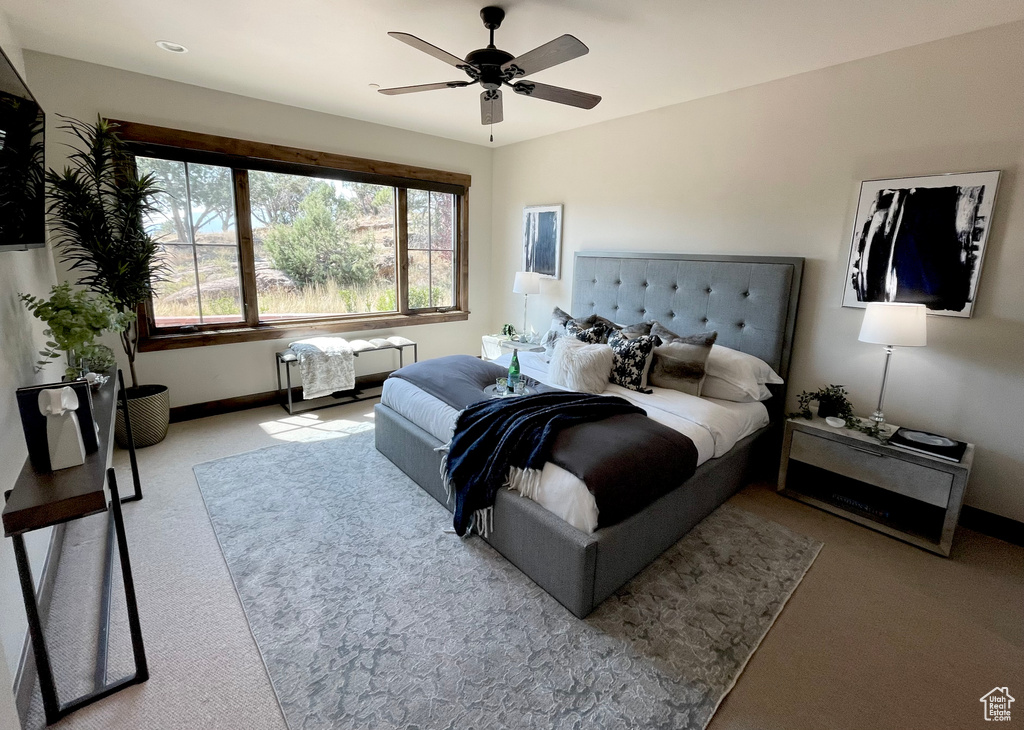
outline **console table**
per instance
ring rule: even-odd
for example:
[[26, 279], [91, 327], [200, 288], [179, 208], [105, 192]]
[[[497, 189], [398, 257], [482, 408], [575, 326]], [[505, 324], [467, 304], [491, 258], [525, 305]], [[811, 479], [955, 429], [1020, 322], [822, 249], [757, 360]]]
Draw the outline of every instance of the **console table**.
[[[47, 724], [52, 724], [73, 712], [124, 688], [148, 680], [148, 671], [121, 508], [122, 502], [141, 500], [142, 494], [122, 373], [118, 370], [116, 379], [111, 376], [92, 397], [93, 418], [99, 427], [98, 450], [88, 454], [83, 465], [48, 473], [37, 472], [27, 460], [13, 488], [6, 492], [2, 518], [5, 535], [12, 539]], [[94, 674], [94, 689], [91, 693], [64, 703], [59, 702], [36, 599], [36, 593], [23, 537], [25, 533], [105, 511], [109, 514], [97, 655]], [[116, 538], [126, 598], [129, 625], [136, 672], [115, 682], [107, 682], [107, 646], [112, 578], [113, 547]], [[135, 493], [122, 499], [119, 495], [114, 470], [111, 466], [114, 438], [114, 425], [119, 398], [124, 414]]]

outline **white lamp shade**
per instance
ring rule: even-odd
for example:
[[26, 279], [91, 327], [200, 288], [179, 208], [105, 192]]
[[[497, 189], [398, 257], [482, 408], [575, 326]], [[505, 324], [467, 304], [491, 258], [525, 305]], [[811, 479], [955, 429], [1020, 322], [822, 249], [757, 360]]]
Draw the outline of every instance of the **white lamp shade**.
[[868, 303], [858, 339], [864, 342], [887, 345], [906, 346], [926, 346], [926, 330], [927, 310], [923, 304], [898, 303]]
[[514, 282], [513, 293], [530, 295], [531, 294], [535, 295], [540, 293], [540, 274], [535, 272], [516, 272]]

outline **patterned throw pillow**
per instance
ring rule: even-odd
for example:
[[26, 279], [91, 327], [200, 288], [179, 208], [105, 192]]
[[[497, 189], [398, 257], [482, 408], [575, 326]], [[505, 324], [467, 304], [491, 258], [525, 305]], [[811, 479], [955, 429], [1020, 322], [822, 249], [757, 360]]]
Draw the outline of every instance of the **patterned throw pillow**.
[[647, 393], [651, 392], [647, 387], [647, 378], [651, 363], [654, 349], [662, 341], [655, 335], [642, 335], [631, 339], [616, 331], [609, 336], [608, 342], [614, 353], [611, 382], [631, 390]]
[[565, 326], [568, 334], [585, 343], [590, 344], [603, 344], [607, 342], [608, 336], [608, 331], [605, 325], [599, 322], [591, 324], [587, 326], [586, 320], [569, 320]]

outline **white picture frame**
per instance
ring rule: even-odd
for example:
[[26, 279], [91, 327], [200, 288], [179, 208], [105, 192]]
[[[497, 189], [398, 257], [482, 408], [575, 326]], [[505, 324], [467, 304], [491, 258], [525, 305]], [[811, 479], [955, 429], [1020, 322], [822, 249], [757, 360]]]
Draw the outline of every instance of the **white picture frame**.
[[537, 272], [543, 278], [560, 280], [561, 241], [562, 233], [562, 205], [525, 206], [523, 217], [523, 244], [522, 271]]
[[1000, 170], [862, 181], [852, 235], [842, 303], [844, 307], [865, 308], [868, 302], [905, 302], [924, 303], [932, 315], [971, 317], [991, 225], [1000, 172]]

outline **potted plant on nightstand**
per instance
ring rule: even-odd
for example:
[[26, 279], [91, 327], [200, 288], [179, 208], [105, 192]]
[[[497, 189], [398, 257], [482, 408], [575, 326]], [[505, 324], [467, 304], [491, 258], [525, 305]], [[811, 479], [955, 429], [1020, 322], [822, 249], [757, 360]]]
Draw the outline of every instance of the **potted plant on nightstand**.
[[803, 391], [798, 398], [799, 410], [789, 415], [795, 417], [812, 418], [810, 403], [814, 402], [818, 403], [817, 415], [822, 418], [837, 417], [849, 422], [854, 416], [853, 407], [847, 396], [847, 392], [842, 385], [830, 385], [815, 391]]
[[[65, 122], [60, 128], [72, 134], [76, 140], [64, 171], [49, 170], [46, 177], [50, 202], [48, 210], [57, 249], [71, 270], [79, 273], [78, 283], [109, 298], [128, 322], [119, 335], [129, 366], [132, 387], [126, 389], [136, 448], [151, 445], [166, 437], [169, 421], [169, 395], [166, 385], [139, 385], [135, 365], [138, 342], [137, 310], [152, 294], [153, 281], [158, 280], [162, 269], [159, 246], [145, 230], [144, 215], [154, 209], [154, 197], [159, 193], [153, 176], [136, 176], [132, 158], [116, 133], [116, 126], [99, 116], [94, 125], [64, 117]], [[123, 415], [119, 408], [115, 434], [120, 445], [127, 446]]]

